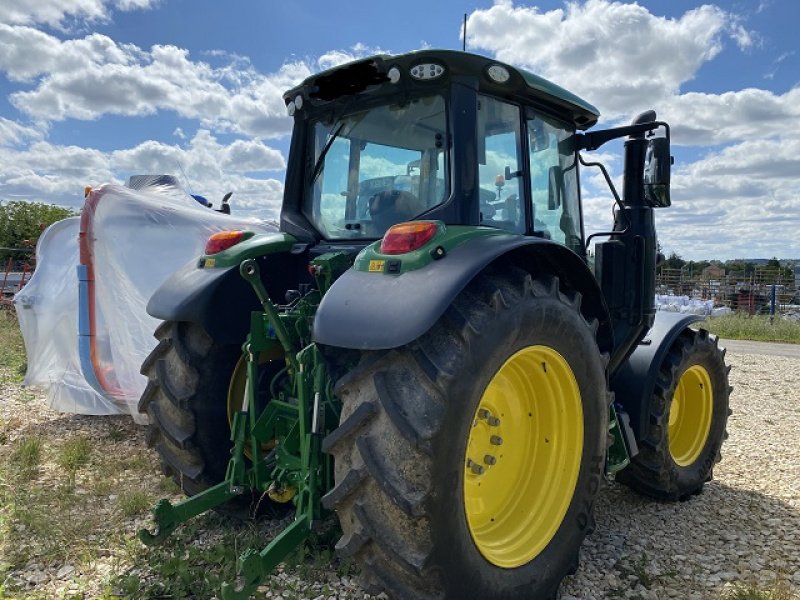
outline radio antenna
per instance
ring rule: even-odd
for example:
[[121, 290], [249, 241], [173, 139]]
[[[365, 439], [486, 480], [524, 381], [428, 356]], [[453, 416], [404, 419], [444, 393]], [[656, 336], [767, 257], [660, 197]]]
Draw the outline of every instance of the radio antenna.
[[467, 23], [467, 13], [464, 13], [463, 27], [463, 31], [462, 50], [466, 52], [466, 45]]
[[190, 195], [193, 194], [193, 191], [189, 180], [180, 162], [180, 161], [175, 160], [177, 161], [175, 161], [182, 174], [188, 188]]

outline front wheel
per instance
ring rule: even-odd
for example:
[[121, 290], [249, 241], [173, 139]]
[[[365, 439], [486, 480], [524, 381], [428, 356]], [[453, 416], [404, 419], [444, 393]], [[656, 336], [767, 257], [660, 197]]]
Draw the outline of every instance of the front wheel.
[[660, 368], [655, 391], [650, 401], [648, 427], [640, 444], [640, 453], [632, 459], [631, 465], [618, 474], [618, 479], [640, 493], [661, 500], [682, 500], [700, 492], [704, 484], [712, 478], [713, 467], [721, 459], [720, 448], [727, 436], [726, 429], [727, 418], [730, 413], [728, 371], [724, 361], [724, 351], [718, 347], [717, 338], [704, 330], [693, 331], [687, 328], [671, 347]]
[[592, 506], [602, 478], [607, 438], [608, 399], [603, 358], [598, 350], [593, 327], [580, 313], [580, 294], [560, 289], [557, 278], [532, 276], [511, 268], [478, 277], [461, 293], [431, 331], [407, 346], [382, 355], [366, 354], [358, 367], [338, 382], [337, 393], [344, 403], [340, 426], [325, 439], [324, 449], [334, 455], [336, 485], [323, 499], [327, 507], [337, 509], [344, 534], [336, 546], [341, 555], [352, 556], [361, 564], [368, 590], [385, 591], [395, 598], [553, 598], [563, 577], [576, 569], [579, 546], [593, 526]]

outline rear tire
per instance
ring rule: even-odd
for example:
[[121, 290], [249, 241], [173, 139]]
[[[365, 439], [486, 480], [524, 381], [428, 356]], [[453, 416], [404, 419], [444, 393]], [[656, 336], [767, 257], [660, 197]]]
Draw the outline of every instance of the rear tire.
[[194, 495], [221, 481], [225, 475], [231, 447], [226, 401], [230, 379], [242, 351], [237, 345], [217, 345], [202, 327], [193, 323], [164, 321], [154, 334], [159, 343], [142, 364], [141, 372], [148, 377], [148, 384], [139, 402], [139, 411], [149, 415], [148, 445], [158, 451], [165, 474], [172, 477], [187, 495]]
[[[599, 353], [595, 339], [596, 323], [589, 324], [580, 313], [580, 293], [559, 289], [558, 280], [549, 276], [536, 279], [515, 268], [480, 275], [463, 291], [429, 332], [405, 347], [383, 353], [365, 353], [359, 366], [338, 381], [335, 389], [343, 404], [340, 426], [324, 440], [323, 450], [335, 455], [335, 486], [323, 499], [324, 506], [337, 510], [344, 535], [335, 546], [341, 556], [354, 557], [361, 565], [366, 588], [402, 599], [437, 598], [554, 598], [564, 576], [577, 570], [579, 546], [594, 526], [593, 504], [602, 480], [607, 439], [608, 400], [604, 357]], [[486, 476], [502, 466], [502, 494], [480, 492], [465, 459], [485, 442], [477, 432], [486, 426], [479, 409], [492, 404], [505, 407], [496, 431], [509, 438], [495, 448], [532, 448], [504, 465], [499, 450], [496, 463], [485, 462]], [[495, 531], [494, 519], [465, 507], [485, 498], [498, 503], [497, 520], [507, 517], [508, 528]], [[566, 457], [566, 479], [553, 470], [537, 471], [536, 465], [553, 465], [547, 454]], [[559, 395], [549, 383], [534, 390], [530, 382], [545, 382], [549, 364], [556, 384], [565, 383], [573, 393]], [[509, 530], [524, 550], [508, 558], [500, 541]], [[513, 527], [517, 517], [529, 523], [544, 523], [541, 534], [527, 535], [527, 527]], [[560, 406], [572, 406], [573, 421], [559, 421]], [[540, 497], [557, 508], [548, 512], [533, 501]], [[529, 376], [542, 356], [547, 360], [539, 374]], [[550, 481], [557, 492], [536, 496]], [[583, 433], [577, 438], [564, 434], [573, 425]], [[514, 426], [530, 417], [544, 424]], [[501, 390], [512, 379], [513, 395]], [[534, 469], [517, 469], [529, 459]], [[518, 491], [507, 479], [523, 482]], [[582, 445], [578, 451], [570, 442], [574, 438]], [[557, 435], [548, 433], [548, 422]]]
[[648, 429], [639, 444], [640, 453], [633, 457], [629, 466], [618, 474], [617, 479], [638, 492], [657, 499], [670, 501], [683, 500], [700, 493], [704, 484], [712, 479], [713, 467], [721, 458], [720, 447], [727, 437], [726, 424], [730, 413], [728, 371], [724, 359], [724, 351], [718, 347], [718, 340], [706, 331], [686, 329], [674, 343], [660, 367], [655, 390], [650, 403]]

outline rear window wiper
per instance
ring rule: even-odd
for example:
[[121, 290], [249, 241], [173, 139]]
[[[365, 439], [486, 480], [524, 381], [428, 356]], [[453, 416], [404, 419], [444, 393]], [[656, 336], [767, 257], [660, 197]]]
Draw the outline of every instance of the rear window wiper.
[[329, 138], [322, 150], [314, 166], [311, 176], [311, 184], [313, 184], [318, 178], [324, 164], [324, 159], [332, 144], [339, 136], [346, 122], [341, 121]]

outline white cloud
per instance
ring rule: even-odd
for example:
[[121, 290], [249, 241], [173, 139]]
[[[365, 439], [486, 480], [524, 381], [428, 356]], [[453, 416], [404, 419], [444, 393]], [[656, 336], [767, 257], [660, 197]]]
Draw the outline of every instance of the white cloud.
[[22, 89], [11, 94], [9, 99], [16, 108], [31, 118], [49, 121], [62, 121], [68, 119], [93, 120], [107, 114], [130, 116], [146, 116], [162, 111], [172, 111], [184, 118], [199, 120], [202, 127], [263, 138], [279, 137], [289, 133], [291, 126], [282, 97], [283, 92], [317, 71], [381, 51], [358, 44], [347, 50], [335, 50], [324, 54], [315, 61], [307, 59], [287, 63], [275, 72], [264, 75], [256, 71], [246, 58], [221, 52], [209, 52], [208, 56], [225, 61], [220, 67], [192, 59], [186, 49], [159, 44], [147, 51], [132, 45], [121, 45], [105, 35], [92, 34], [83, 38], [61, 41], [56, 37], [30, 27], [0, 25], [0, 69], [13, 81], [30, 84], [31, 89]]
[[286, 135], [291, 127], [282, 98], [282, 92], [311, 74], [311, 69], [306, 62], [287, 63], [274, 73], [262, 75], [239, 57], [231, 57], [233, 62], [218, 68], [190, 58], [187, 50], [171, 46], [155, 46], [147, 52], [133, 45], [120, 45], [104, 35], [93, 34], [80, 39], [62, 41], [55, 37], [29, 27], [0, 25], [0, 68], [13, 81], [34, 83], [33, 89], [17, 91], [8, 97], [16, 108], [32, 118], [50, 121], [72, 119], [93, 120], [105, 114], [132, 116], [152, 115], [160, 110], [170, 110], [185, 118], [196, 119], [205, 127], [266, 138]]
[[384, 54], [388, 52], [378, 47], [371, 47], [361, 43], [357, 43], [348, 50], [330, 50], [319, 57], [316, 62], [321, 70], [326, 70], [357, 59], [379, 54]]
[[122, 183], [132, 174], [174, 173], [184, 182], [184, 174], [192, 191], [204, 195], [217, 205], [227, 191], [234, 191], [233, 206], [251, 213], [256, 210], [263, 217], [277, 217], [283, 190], [282, 181], [269, 177], [256, 177], [252, 173], [285, 169], [285, 162], [280, 152], [254, 140], [238, 140], [229, 145], [222, 145], [209, 131], [200, 129], [185, 147], [148, 141], [131, 148], [107, 152], [74, 146], [60, 146], [39, 140], [23, 150], [0, 147], [0, 162], [5, 166], [0, 175], [0, 197], [9, 198], [19, 197], [38, 200], [48, 196], [54, 202], [77, 207], [83, 203], [82, 191], [84, 186], [112, 182]]
[[474, 11], [468, 18], [468, 46], [490, 51], [501, 60], [526, 67], [595, 103], [607, 119], [628, 116], [657, 105], [678, 92], [681, 84], [692, 79], [701, 65], [715, 57], [722, 49], [726, 38], [732, 38], [742, 49], [752, 45], [752, 38], [739, 22], [737, 17], [714, 6], [706, 5], [687, 12], [676, 20], [654, 15], [643, 6], [605, 0], [589, 0], [585, 3], [570, 2], [562, 9], [541, 12], [535, 7], [516, 6], [509, 0], [498, 0], [492, 8]]
[[43, 24], [54, 28], [63, 29], [65, 22], [69, 19], [90, 23], [95, 22], [105, 22], [109, 20], [112, 10], [128, 11], [150, 9], [159, 1], [157, 0], [36, 0], [25, 2], [18, 0], [0, 0], [0, 22], [15, 24]]
[[42, 128], [25, 126], [15, 121], [10, 120], [0, 116], [0, 146], [12, 146], [43, 139], [45, 135], [45, 131]]
[[784, 94], [779, 95], [767, 90], [751, 88], [719, 94], [692, 92], [675, 96], [664, 103], [663, 110], [659, 111], [659, 116], [671, 123], [675, 143], [687, 145], [716, 145], [735, 141], [774, 136], [798, 135], [786, 124], [795, 123], [800, 117], [800, 87], [795, 87]]

